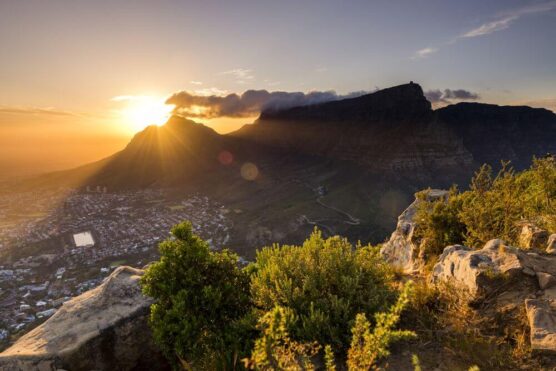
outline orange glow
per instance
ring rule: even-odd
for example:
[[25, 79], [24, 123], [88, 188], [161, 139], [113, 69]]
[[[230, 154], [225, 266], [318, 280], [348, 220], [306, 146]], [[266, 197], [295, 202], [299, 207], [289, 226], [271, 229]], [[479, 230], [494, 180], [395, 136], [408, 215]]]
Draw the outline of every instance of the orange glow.
[[120, 112], [125, 124], [129, 126], [129, 129], [135, 133], [150, 125], [155, 125], [159, 126], [164, 124], [169, 118], [174, 107], [173, 105], [166, 105], [164, 99], [148, 96], [142, 96], [138, 97], [123, 97], [117, 100], [127, 100], [127, 106], [123, 109]]

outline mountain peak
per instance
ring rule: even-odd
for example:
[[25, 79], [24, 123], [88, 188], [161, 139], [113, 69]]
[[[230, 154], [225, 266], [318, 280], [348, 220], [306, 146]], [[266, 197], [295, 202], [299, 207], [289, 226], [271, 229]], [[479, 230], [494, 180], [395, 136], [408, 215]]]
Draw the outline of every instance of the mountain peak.
[[396, 120], [419, 119], [427, 117], [432, 113], [431, 104], [425, 97], [421, 85], [411, 82], [409, 83], [385, 89], [358, 97], [323, 103], [307, 106], [295, 107], [283, 110], [268, 110], [261, 113], [260, 120], [294, 120], [342, 121], [346, 120], [369, 121]]

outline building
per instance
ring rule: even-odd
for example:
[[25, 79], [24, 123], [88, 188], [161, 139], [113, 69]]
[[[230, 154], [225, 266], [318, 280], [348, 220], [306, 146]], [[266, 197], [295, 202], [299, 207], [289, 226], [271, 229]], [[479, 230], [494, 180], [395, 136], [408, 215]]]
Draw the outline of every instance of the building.
[[77, 248], [78, 247], [93, 247], [95, 244], [95, 242], [92, 235], [90, 231], [86, 231], [84, 232], [78, 233], [73, 235], [74, 242]]

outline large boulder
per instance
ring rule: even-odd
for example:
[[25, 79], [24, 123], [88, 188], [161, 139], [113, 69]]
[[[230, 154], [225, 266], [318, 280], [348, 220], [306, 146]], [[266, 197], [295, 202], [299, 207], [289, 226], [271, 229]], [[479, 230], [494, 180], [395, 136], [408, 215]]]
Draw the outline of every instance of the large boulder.
[[12, 346], [0, 354], [0, 369], [5, 371], [26, 370], [54, 370], [58, 369], [79, 370], [148, 370], [167, 369], [167, 364], [152, 342], [149, 327], [146, 325], [152, 300], [142, 295], [139, 283], [143, 270], [123, 266], [118, 268], [98, 287], [68, 301], [47, 321], [22, 337]]
[[[392, 234], [390, 238], [382, 247], [380, 251], [385, 260], [394, 266], [406, 273], [412, 273], [420, 269], [424, 263], [419, 241], [414, 238], [414, 233], [417, 223], [415, 217], [419, 204], [424, 201], [417, 199], [399, 216], [396, 229]], [[448, 197], [449, 192], [445, 190], [433, 189], [428, 191], [427, 196], [427, 201], [434, 201], [439, 199]]]
[[549, 352], [553, 353], [556, 352], [556, 300], [534, 299], [527, 299], [525, 303], [528, 320], [530, 327], [530, 340], [532, 350], [537, 351]]
[[[490, 283], [498, 278], [502, 278], [506, 279], [515, 274], [521, 272], [528, 273], [529, 267], [524, 265], [525, 254], [518, 249], [510, 246], [506, 246], [502, 240], [496, 239], [487, 242], [483, 248], [479, 250], [473, 250], [468, 247], [459, 245], [449, 246], [444, 249], [433, 269], [432, 278], [433, 282], [448, 282], [465, 289], [473, 296], [477, 296], [486, 293], [491, 287]], [[532, 274], [535, 275], [534, 270]]]

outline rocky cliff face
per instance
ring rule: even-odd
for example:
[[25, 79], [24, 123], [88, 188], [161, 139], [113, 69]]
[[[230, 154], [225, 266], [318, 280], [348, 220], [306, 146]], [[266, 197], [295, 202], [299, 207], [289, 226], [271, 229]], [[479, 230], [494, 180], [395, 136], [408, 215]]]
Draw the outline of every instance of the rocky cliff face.
[[102, 285], [67, 302], [47, 321], [22, 337], [12, 346], [0, 354], [0, 369], [8, 371], [25, 370], [55, 370], [59, 369], [76, 370], [150, 370], [167, 369], [167, 364], [152, 342], [149, 328], [147, 322], [151, 300], [142, 295], [138, 282], [143, 271], [127, 267], [119, 267], [110, 275]]
[[232, 135], [275, 147], [337, 159], [352, 161], [372, 171], [401, 172], [425, 175], [440, 171], [448, 178], [452, 173], [469, 173], [479, 165], [486, 162], [497, 165], [501, 159], [512, 160], [517, 167], [522, 167], [529, 163], [532, 156], [556, 151], [556, 115], [547, 110], [524, 107], [502, 107], [493, 105], [462, 103], [433, 111], [420, 86], [410, 83], [356, 98], [278, 111], [263, 112], [257, 122], [240, 130]]

